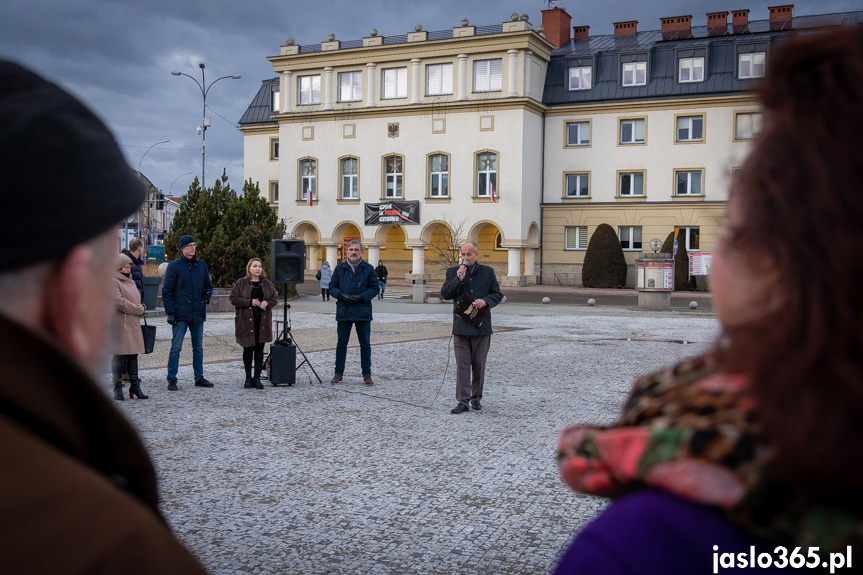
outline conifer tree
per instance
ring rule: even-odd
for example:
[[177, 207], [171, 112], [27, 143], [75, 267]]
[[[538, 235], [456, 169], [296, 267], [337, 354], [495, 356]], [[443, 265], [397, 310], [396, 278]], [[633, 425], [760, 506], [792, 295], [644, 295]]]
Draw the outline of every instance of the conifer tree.
[[613, 228], [607, 224], [599, 224], [590, 239], [587, 248], [582, 269], [582, 286], [592, 288], [614, 288], [626, 286], [627, 265], [619, 239]]
[[180, 208], [175, 215], [172, 225], [164, 240], [166, 250], [171, 260], [179, 256], [178, 244], [180, 236], [188, 234], [194, 236], [198, 246], [197, 255], [206, 262], [215, 287], [227, 288], [246, 273], [245, 267], [249, 259], [256, 256], [263, 261], [265, 272], [269, 273], [271, 239], [283, 239], [286, 228], [284, 221], [280, 221], [277, 214], [260, 195], [259, 187], [250, 180], [244, 183], [243, 195], [239, 195], [232, 189], [224, 174], [211, 189], [201, 188], [196, 177], [192, 183]]

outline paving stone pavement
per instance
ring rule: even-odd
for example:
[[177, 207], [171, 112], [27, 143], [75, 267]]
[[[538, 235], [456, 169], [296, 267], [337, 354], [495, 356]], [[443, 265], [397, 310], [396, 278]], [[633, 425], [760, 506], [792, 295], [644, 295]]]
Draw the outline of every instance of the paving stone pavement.
[[[455, 365], [449, 337], [450, 304], [417, 304], [375, 299], [372, 331], [374, 387], [362, 385], [355, 335], [349, 350], [344, 383], [330, 386], [335, 346], [334, 305], [310, 296], [291, 300], [292, 333], [325, 383], [319, 384], [307, 368], [299, 368], [297, 385], [244, 391], [240, 348], [234, 343], [232, 314], [211, 314], [205, 329], [205, 374], [215, 385], [214, 390], [193, 387], [189, 349], [184, 349], [178, 392], [167, 392], [164, 374], [171, 329], [160, 317], [156, 353], [142, 357], [142, 385], [150, 400], [115, 402], [140, 431], [157, 467], [165, 516], [178, 535], [212, 573], [383, 574], [510, 574], [547, 573], [573, 534], [606, 505], [603, 499], [573, 493], [559, 478], [555, 464], [556, 437], [565, 425], [577, 422], [611, 423], [636, 375], [705, 350], [718, 335], [718, 323], [713, 315], [612, 308], [504, 303], [493, 310], [494, 326], [482, 410], [454, 416]], [[105, 391], [109, 393], [110, 375], [104, 374]]]

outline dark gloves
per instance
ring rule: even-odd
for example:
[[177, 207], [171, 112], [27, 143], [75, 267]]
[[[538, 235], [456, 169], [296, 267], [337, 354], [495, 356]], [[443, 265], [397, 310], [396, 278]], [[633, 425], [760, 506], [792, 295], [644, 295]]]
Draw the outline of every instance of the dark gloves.
[[176, 320], [174, 314], [168, 314], [167, 317], [167, 322], [172, 326], [176, 324]]
[[346, 294], [343, 292], [338, 295], [338, 300], [343, 302], [347, 304], [357, 304], [364, 303], [364, 297], [360, 294]]

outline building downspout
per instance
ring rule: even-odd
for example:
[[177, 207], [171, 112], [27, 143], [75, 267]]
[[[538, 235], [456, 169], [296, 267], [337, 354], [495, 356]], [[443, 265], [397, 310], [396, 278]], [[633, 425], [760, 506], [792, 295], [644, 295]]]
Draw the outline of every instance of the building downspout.
[[540, 256], [539, 260], [540, 272], [538, 278], [538, 285], [543, 285], [543, 246], [544, 226], [543, 222], [544, 218], [543, 204], [544, 184], [544, 175], [545, 159], [544, 161], [545, 147], [546, 113], [543, 112], [542, 117], [541, 140], [541, 156], [540, 195], [539, 201], [540, 213], [540, 227], [539, 250]]

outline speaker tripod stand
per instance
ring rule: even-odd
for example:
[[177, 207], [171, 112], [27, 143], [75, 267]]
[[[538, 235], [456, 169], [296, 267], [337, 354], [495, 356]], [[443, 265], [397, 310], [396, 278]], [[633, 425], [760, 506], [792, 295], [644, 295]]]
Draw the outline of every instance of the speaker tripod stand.
[[[273, 346], [281, 346], [287, 348], [292, 346], [296, 348], [304, 359], [297, 365], [293, 368], [294, 373], [305, 364], [308, 365], [320, 385], [323, 383], [309, 359], [298, 343], [294, 334], [292, 333], [289, 312], [290, 306], [287, 302], [287, 291], [285, 289], [283, 305], [283, 315], [282, 330], [278, 337], [271, 346], [269, 355], [265, 364], [269, 366], [270, 382], [274, 387], [279, 384], [272, 376], [273, 372], [272, 365], [275, 359], [274, 356]], [[292, 378], [287, 385], [292, 385], [295, 378]], [[296, 359], [294, 354], [293, 359], [295, 364]]]

